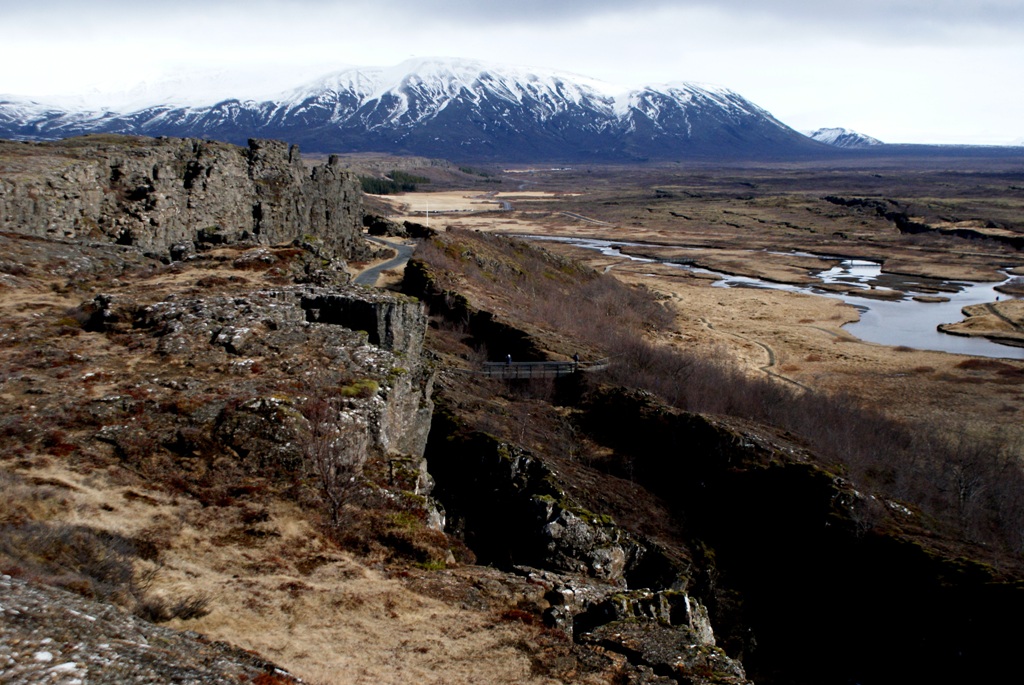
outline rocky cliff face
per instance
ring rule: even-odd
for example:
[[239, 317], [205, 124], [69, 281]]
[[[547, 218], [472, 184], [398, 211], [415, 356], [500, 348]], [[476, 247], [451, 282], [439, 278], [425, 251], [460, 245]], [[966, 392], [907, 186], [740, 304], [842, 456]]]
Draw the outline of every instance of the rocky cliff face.
[[933, 682], [993, 681], [1002, 679], [1016, 667], [1005, 658], [1015, 638], [999, 617], [1020, 612], [1024, 599], [1020, 582], [989, 565], [948, 553], [948, 543], [921, 531], [917, 513], [902, 504], [857, 491], [851, 482], [825, 469], [814, 457], [767, 428], [669, 409], [645, 393], [604, 388], [592, 391], [581, 403], [581, 421], [595, 438], [620, 451], [622, 462], [610, 468], [626, 470], [647, 489], [667, 499], [689, 528], [714, 554], [705, 558], [709, 568], [703, 590], [719, 637], [732, 654], [743, 654], [743, 664], [759, 683], [901, 683], [921, 679]]
[[[309, 431], [309, 396], [329, 392], [345, 397], [333, 421], [353, 427], [365, 435], [366, 450], [358, 455], [357, 472], [369, 456], [421, 459], [424, 451], [432, 413], [431, 389], [432, 375], [422, 360], [422, 342], [426, 321], [424, 305], [410, 298], [349, 286], [327, 288], [288, 286], [233, 295], [198, 297], [170, 297], [151, 303], [132, 297], [100, 293], [86, 309], [91, 315], [86, 327], [109, 334], [130, 330], [149, 333], [155, 340], [155, 350], [169, 365], [234, 367], [233, 392], [246, 400], [221, 407], [208, 429], [217, 440], [247, 461], [255, 459], [254, 470], [285, 471], [303, 462], [304, 433]], [[298, 383], [297, 392], [246, 379], [257, 359], [264, 365], [276, 358], [288, 360]], [[111, 434], [110, 439], [117, 446], [125, 436]], [[377, 331], [402, 333], [382, 337]]]
[[690, 592], [692, 561], [639, 534], [629, 532], [607, 515], [586, 510], [568, 494], [563, 477], [537, 454], [464, 425], [449, 397], [443, 391], [426, 450], [430, 471], [437, 483], [436, 496], [445, 506], [449, 531], [462, 537], [481, 562], [508, 569], [543, 589], [543, 620], [578, 643], [623, 656], [637, 669], [636, 682], [725, 683], [740, 685], [748, 682], [742, 665], [718, 647], [707, 608]]
[[325, 166], [304, 167], [297, 148], [278, 141], [250, 140], [247, 148], [208, 141], [164, 138], [154, 139], [113, 136], [89, 136], [50, 144], [0, 143], [0, 229], [42, 237], [100, 241], [137, 246], [147, 252], [178, 258], [199, 246], [247, 242], [270, 245], [302, 240], [320, 247], [326, 256], [343, 259], [361, 255], [361, 194], [357, 181], [332, 157]]

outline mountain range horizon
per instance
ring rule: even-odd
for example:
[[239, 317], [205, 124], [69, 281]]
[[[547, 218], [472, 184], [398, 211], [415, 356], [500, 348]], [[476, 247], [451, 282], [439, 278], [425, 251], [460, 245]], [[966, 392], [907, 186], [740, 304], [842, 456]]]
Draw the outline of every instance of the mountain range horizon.
[[[491, 160], [641, 161], [683, 158], [804, 158], [833, 154], [837, 148], [855, 149], [881, 144], [875, 138], [843, 129], [821, 129], [813, 134], [799, 133], [738, 93], [720, 86], [680, 81], [629, 88], [568, 72], [463, 59], [427, 57], [410, 59], [391, 67], [353, 67], [335, 71], [273, 95], [251, 91], [249, 98], [224, 78], [202, 88], [191, 88], [188, 76], [111, 95], [99, 93], [39, 99], [0, 95], [0, 136], [14, 139], [43, 140], [98, 133], [211, 138], [239, 144], [252, 137], [285, 139], [311, 152], [381, 152], [441, 157], [468, 161]], [[844, 131], [842, 137], [820, 131]]]

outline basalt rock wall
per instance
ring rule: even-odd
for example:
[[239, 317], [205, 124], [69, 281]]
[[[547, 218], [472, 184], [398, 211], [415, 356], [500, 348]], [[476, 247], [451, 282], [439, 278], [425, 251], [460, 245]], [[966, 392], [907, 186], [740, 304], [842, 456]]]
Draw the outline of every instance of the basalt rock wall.
[[[421, 345], [426, 322], [423, 304], [402, 296], [350, 286], [323, 288], [292, 286], [229, 297], [172, 298], [146, 305], [115, 295], [101, 294], [83, 308], [91, 314], [88, 329], [114, 332], [131, 328], [151, 332], [157, 338], [156, 351], [170, 363], [197, 365], [211, 363], [244, 369], [258, 359], [265, 362], [278, 356], [289, 357], [294, 365], [301, 355], [320, 352], [328, 359], [331, 370], [347, 372], [355, 382], [347, 388], [334, 389], [345, 397], [350, 423], [365, 432], [367, 449], [376, 454], [422, 459], [431, 422], [433, 372], [423, 358]], [[301, 448], [288, 426], [300, 419], [297, 399], [280, 391], [270, 393], [255, 384], [248, 393], [252, 399], [231, 412], [244, 418], [219, 424], [217, 437], [239, 453], [259, 455], [267, 468], [293, 467], [301, 462]], [[320, 311], [309, 306], [319, 302], [331, 302], [337, 309], [356, 308], [363, 316], [357, 321], [371, 330], [402, 330], [404, 336], [377, 339], [345, 317], [321, 320]], [[235, 379], [234, 390], [240, 390], [247, 384]], [[307, 395], [316, 388], [305, 388], [296, 394]], [[297, 382], [306, 377], [296, 370]]]
[[621, 466], [639, 483], [670, 501], [691, 535], [702, 540], [712, 552], [706, 556], [713, 567], [698, 594], [710, 607], [712, 621], [731, 654], [742, 655], [744, 665], [757, 683], [817, 683], [994, 682], [1005, 679], [1018, 668], [1011, 658], [1015, 636], [1000, 618], [1024, 612], [1024, 586], [990, 566], [944, 552], [926, 535], [920, 535], [915, 513], [898, 503], [881, 501], [856, 491], [848, 481], [823, 469], [798, 448], [764, 429], [669, 409], [645, 393], [598, 388], [583, 394], [581, 420], [591, 436], [627, 456]]
[[147, 252], [176, 258], [199, 247], [242, 242], [270, 245], [300, 240], [320, 247], [325, 257], [347, 259], [360, 256], [365, 248], [361, 239], [362, 195], [355, 177], [343, 169], [335, 156], [324, 165], [309, 168], [302, 163], [297, 146], [270, 140], [251, 140], [246, 148], [210, 141], [164, 138], [155, 139], [115, 136], [88, 136], [54, 143], [0, 143], [0, 230], [51, 238], [108, 242], [137, 246]]
[[491, 360], [504, 361], [507, 354], [517, 361], [548, 361], [548, 356], [542, 348], [527, 332], [496, 318], [493, 313], [473, 307], [463, 294], [445, 289], [437, 283], [426, 264], [418, 259], [411, 259], [406, 266], [402, 286], [402, 292], [423, 300], [432, 312], [442, 315], [450, 321], [463, 323], [471, 335], [474, 346], [487, 349]]

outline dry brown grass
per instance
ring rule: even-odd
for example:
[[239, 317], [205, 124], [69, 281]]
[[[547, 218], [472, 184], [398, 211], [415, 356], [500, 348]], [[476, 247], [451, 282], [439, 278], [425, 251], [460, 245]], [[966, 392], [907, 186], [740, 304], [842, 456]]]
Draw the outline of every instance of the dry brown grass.
[[[463, 684], [486, 682], [538, 684], [558, 681], [533, 674], [539, 627], [502, 620], [499, 612], [465, 609], [409, 590], [402, 581], [388, 578], [384, 570], [339, 549], [323, 535], [297, 506], [283, 503], [264, 505], [241, 503], [225, 507], [202, 507], [193, 500], [150, 489], [140, 481], [125, 486], [105, 473], [84, 474], [50, 460], [37, 460], [38, 466], [22, 465], [20, 475], [4, 475], [7, 519], [62, 521], [54, 535], [67, 541], [86, 529], [89, 540], [145, 540], [155, 556], [149, 560], [133, 552], [106, 559], [108, 580], [118, 571], [146, 579], [144, 615], [165, 620], [177, 610], [169, 625], [201, 633], [262, 654], [309, 682], [326, 684], [423, 682]], [[64, 585], [93, 596], [104, 596], [98, 586], [89, 589], [68, 575]], [[38, 574], [24, 568], [18, 573], [39, 579]], [[4, 572], [18, 571], [5, 561]]]
[[[309, 358], [289, 354], [290, 376], [262, 356], [240, 370], [229, 364], [200, 362], [186, 366], [155, 354], [152, 333], [127, 327], [101, 333], [83, 329], [78, 306], [101, 290], [144, 304], [170, 294], [242, 293], [275, 282], [282, 274], [237, 263], [240, 251], [220, 250], [200, 267], [154, 268], [127, 273], [114, 264], [119, 279], [93, 277], [111, 267], [100, 250], [88, 278], [69, 278], [74, 248], [39, 243], [43, 255], [68, 250], [67, 267], [13, 269], [17, 284], [1, 290], [0, 449], [0, 570], [118, 602], [144, 616], [257, 651], [313, 683], [484, 682], [552, 683], [535, 674], [538, 627], [500, 620], [500, 611], [486, 606], [469, 609], [414, 592], [387, 570], [399, 566], [426, 573], [446, 565], [449, 540], [424, 524], [423, 498], [379, 495], [389, 502], [345, 501], [333, 526], [311, 476], [256, 473], [258, 465], [218, 446], [209, 424], [220, 407], [237, 408], [247, 397], [243, 385], [281, 390], [302, 409], [303, 386], [297, 380]], [[332, 390], [360, 395], [370, 390], [341, 369], [331, 378]], [[26, 265], [36, 258], [19, 238], [6, 241], [13, 253], [24, 248]], [[387, 464], [370, 460], [371, 477], [387, 474]], [[338, 540], [349, 541], [351, 549], [343, 552]]]
[[[705, 329], [722, 334], [721, 316], [728, 316], [747, 327], [742, 332], [730, 326], [729, 337], [751, 344], [742, 354], [754, 353], [759, 359], [748, 367], [714, 348], [679, 344], [680, 333], [690, 322], [674, 320], [662, 302], [685, 303], [682, 291], [669, 290], [669, 298], [660, 301], [641, 286], [631, 291], [609, 276], [575, 268], [533, 246], [483, 234], [452, 230], [424, 246], [417, 254], [437, 272], [437, 282], [467, 293], [476, 306], [501, 310], [507, 323], [544, 331], [565, 350], [576, 344], [613, 360], [611, 367], [601, 374], [601, 381], [654, 392], [671, 404], [692, 411], [752, 419], [781, 429], [808, 446], [828, 465], [888, 498], [909, 502], [927, 512], [943, 532], [1015, 554], [1024, 551], [1024, 541], [1017, 533], [1024, 525], [1024, 472], [1020, 463], [1022, 445], [1013, 433], [972, 426], [956, 416], [926, 423], [910, 422], [890, 411], [870, 406], [850, 390], [824, 390], [793, 380], [835, 355], [854, 357], [863, 381], [878, 382], [879, 376], [866, 377], [859, 349], [824, 354], [825, 347], [837, 339], [859, 347], [855, 339], [833, 333], [835, 302], [803, 295], [737, 289], [712, 291], [720, 305], [744, 300], [746, 308], [729, 306], [697, 320]], [[785, 325], [766, 338], [762, 320], [777, 324], [770, 303], [781, 295], [807, 312], [820, 308], [812, 324]], [[916, 354], [901, 362], [896, 384], [914, 378], [923, 383], [934, 382], [936, 366], [916, 363], [922, 358]], [[990, 361], [959, 365], [961, 369], [979, 369], [999, 373], [1017, 370], [1017, 364]], [[806, 347], [809, 332], [816, 341], [813, 353]]]

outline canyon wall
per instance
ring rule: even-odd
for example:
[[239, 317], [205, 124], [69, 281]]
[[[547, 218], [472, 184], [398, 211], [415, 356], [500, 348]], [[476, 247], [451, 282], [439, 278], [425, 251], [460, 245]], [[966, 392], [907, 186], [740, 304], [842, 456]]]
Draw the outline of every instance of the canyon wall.
[[51, 143], [0, 142], [0, 230], [50, 238], [107, 242], [136, 246], [148, 253], [177, 259], [199, 247], [244, 242], [268, 245], [302, 241], [320, 249], [325, 257], [347, 259], [360, 256], [365, 249], [361, 240], [362, 197], [357, 178], [343, 169], [335, 156], [322, 166], [305, 167], [296, 146], [272, 140], [250, 140], [247, 148], [196, 139], [89, 136]]

